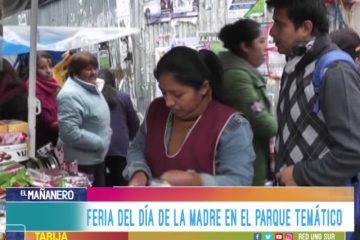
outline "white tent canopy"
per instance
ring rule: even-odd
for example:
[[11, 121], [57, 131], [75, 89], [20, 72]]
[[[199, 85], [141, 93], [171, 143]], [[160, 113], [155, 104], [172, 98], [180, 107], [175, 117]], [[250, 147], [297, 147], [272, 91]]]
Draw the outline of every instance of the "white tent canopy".
[[[37, 26], [37, 50], [58, 51], [65, 51], [83, 47], [115, 39], [138, 33], [140, 30], [133, 28], [120, 28], [116, 27], [108, 28], [99, 28], [93, 27], [89, 28], [83, 27], [64, 27], [42, 26]], [[27, 26], [4, 26], [4, 35], [2, 41], [2, 53], [4, 56], [21, 54], [30, 51], [30, 28]]]

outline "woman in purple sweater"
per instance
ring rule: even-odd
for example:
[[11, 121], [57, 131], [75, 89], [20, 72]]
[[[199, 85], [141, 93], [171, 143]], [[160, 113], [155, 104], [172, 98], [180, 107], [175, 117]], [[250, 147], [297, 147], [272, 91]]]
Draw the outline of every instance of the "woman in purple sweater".
[[130, 141], [133, 139], [137, 132], [139, 127], [139, 120], [130, 98], [127, 94], [118, 91], [115, 86], [115, 78], [112, 72], [107, 69], [101, 69], [99, 72], [98, 77], [105, 80], [105, 84], [102, 90], [102, 92], [109, 106], [111, 114], [111, 127], [113, 131], [110, 147], [105, 159], [106, 167], [109, 171], [106, 181], [106, 186], [127, 186], [127, 181], [122, 176], [122, 172], [126, 165], [126, 157]]

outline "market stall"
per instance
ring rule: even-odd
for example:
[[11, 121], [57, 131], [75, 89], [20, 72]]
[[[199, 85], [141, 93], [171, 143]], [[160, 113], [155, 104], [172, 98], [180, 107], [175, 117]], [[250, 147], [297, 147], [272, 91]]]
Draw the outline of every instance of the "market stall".
[[[89, 186], [85, 179], [89, 178], [76, 172], [76, 162], [66, 164], [62, 156], [61, 149], [55, 148], [49, 145], [39, 151], [35, 152], [35, 121], [36, 117], [35, 112], [36, 106], [35, 89], [36, 53], [38, 50], [63, 52], [68, 50], [77, 49], [88, 46], [139, 33], [138, 29], [126, 27], [116, 27], [100, 28], [92, 27], [88, 28], [84, 27], [71, 27], [37, 26], [36, 18], [32, 18], [31, 26], [3, 26], [3, 36], [1, 37], [2, 55], [7, 56], [12, 56], [25, 53], [30, 53], [30, 78], [28, 104], [28, 123], [11, 122], [7, 121], [0, 122], [1, 129], [0, 134], [5, 137], [0, 145], [0, 171], [4, 174], [2, 179], [0, 178], [0, 185], [3, 190], [9, 186], [39, 186], [43, 187], [50, 186]], [[11, 1], [5, 0], [4, 5], [6, 16], [16, 12], [30, 7], [30, 1]], [[31, 16], [37, 16], [37, 12], [38, 4], [43, 4], [47, 1], [39, 1], [33, 0], [31, 7]], [[20, 132], [13, 132], [14, 124], [25, 126]], [[9, 140], [7, 143], [5, 139]]]

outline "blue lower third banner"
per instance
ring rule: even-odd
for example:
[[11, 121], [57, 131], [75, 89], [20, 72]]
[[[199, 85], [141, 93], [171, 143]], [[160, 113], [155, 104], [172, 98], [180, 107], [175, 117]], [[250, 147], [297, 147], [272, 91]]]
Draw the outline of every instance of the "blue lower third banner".
[[86, 240], [107, 239], [136, 239], [143, 240], [180, 239], [213, 240], [217, 239], [268, 240], [346, 240], [345, 233], [354, 231], [354, 192], [351, 187], [331, 188], [271, 188], [267, 187], [251, 188], [234, 187], [222, 188], [175, 188], [150, 187], [138, 188], [125, 187], [121, 188], [58, 189], [54, 188], [23, 188], [9, 189], [6, 206], [6, 223], [7, 239], [61, 240], [66, 239]]

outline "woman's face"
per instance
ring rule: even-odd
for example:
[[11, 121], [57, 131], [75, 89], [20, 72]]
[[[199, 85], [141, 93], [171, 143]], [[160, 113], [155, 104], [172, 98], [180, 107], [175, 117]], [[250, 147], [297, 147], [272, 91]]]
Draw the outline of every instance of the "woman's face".
[[42, 57], [41, 56], [38, 60], [37, 65], [37, 70], [36, 68], [37, 74], [37, 75], [46, 80], [48, 80], [52, 78], [53, 74], [52, 66], [52, 62], [51, 59], [46, 58]]
[[256, 38], [253, 41], [251, 46], [246, 46], [244, 43], [243, 48], [243, 49], [246, 53], [246, 59], [251, 65], [255, 67], [260, 67], [258, 66], [262, 65], [265, 59], [265, 53], [266, 43], [265, 38], [261, 32], [260, 35]]
[[77, 77], [83, 81], [94, 84], [96, 83], [96, 81], [98, 70], [95, 66], [91, 65], [88, 65], [87, 67], [81, 70], [81, 71]]
[[207, 81], [205, 81], [202, 87], [198, 90], [194, 89], [193, 87], [184, 85], [179, 83], [176, 79], [173, 74], [169, 73], [160, 75], [159, 80], [159, 87], [162, 92], [164, 98], [167, 106], [173, 113], [177, 118], [184, 120], [192, 119], [197, 117], [201, 114], [202, 104], [200, 104], [204, 102], [205, 97], [209, 95], [210, 90], [209, 85]]

